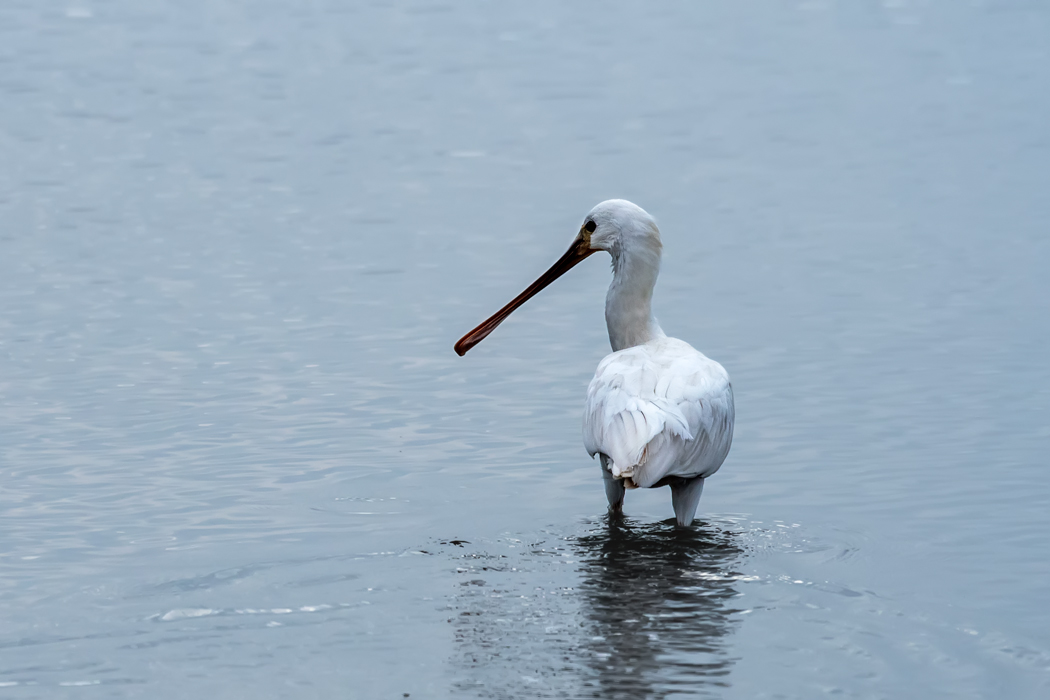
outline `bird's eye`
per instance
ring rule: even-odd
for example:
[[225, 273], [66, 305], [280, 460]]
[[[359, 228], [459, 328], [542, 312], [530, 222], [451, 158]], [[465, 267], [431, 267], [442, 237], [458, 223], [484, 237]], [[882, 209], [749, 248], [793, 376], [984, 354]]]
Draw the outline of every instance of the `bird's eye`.
[[587, 232], [592, 233], [596, 230], [596, 223], [592, 220], [588, 220], [585, 225], [584, 228]]

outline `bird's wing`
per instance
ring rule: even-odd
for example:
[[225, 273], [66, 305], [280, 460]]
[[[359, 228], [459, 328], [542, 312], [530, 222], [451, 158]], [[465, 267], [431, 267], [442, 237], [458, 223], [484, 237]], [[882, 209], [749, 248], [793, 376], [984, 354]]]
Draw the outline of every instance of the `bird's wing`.
[[732, 437], [733, 407], [732, 389], [724, 369], [682, 341], [666, 340], [630, 348], [610, 354], [600, 364], [589, 387], [584, 420], [584, 442], [589, 454], [602, 453], [611, 459], [614, 476], [630, 476], [638, 486], [650, 486], [666, 476], [706, 476], [718, 469], [727, 454]]

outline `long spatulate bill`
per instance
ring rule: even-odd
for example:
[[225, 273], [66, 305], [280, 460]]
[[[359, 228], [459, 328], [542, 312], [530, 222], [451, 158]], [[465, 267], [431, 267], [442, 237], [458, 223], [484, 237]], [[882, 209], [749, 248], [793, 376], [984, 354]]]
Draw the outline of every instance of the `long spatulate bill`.
[[590, 236], [585, 230], [581, 230], [580, 234], [573, 242], [568, 251], [534, 282], [520, 294], [498, 311], [464, 336], [455, 344], [454, 348], [457, 354], [462, 356], [485, 338], [517, 308], [587, 257], [597, 251], [590, 248]]

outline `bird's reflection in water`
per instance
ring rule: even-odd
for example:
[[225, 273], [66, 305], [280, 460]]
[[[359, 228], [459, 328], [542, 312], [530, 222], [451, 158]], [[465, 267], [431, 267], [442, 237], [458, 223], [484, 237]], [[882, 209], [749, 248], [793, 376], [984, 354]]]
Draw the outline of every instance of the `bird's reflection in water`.
[[718, 696], [734, 660], [727, 651], [727, 637], [734, 628], [736, 570], [744, 555], [730, 524], [697, 522], [689, 529], [676, 528], [673, 521], [645, 524], [611, 516], [582, 535], [509, 544], [503, 553], [462, 551], [458, 556], [461, 581], [450, 606], [458, 651], [455, 690], [485, 697], [512, 698], [550, 697], [647, 698]]
[[591, 635], [587, 645], [597, 684], [594, 696], [604, 698], [657, 698], [680, 694], [703, 697], [705, 689], [717, 696], [734, 660], [727, 651], [727, 636], [734, 626], [731, 616], [736, 610], [730, 601], [738, 592], [733, 585], [739, 576], [734, 570], [744, 551], [734, 543], [734, 535], [729, 530], [698, 521], [692, 528], [676, 528], [672, 521], [643, 525], [610, 516], [606, 528], [577, 539], [581, 560], [583, 611]]

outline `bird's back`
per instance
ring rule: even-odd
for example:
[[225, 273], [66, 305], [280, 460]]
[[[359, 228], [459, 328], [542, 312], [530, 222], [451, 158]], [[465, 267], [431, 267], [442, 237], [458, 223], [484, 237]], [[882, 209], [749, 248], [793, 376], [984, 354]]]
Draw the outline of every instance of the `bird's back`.
[[589, 454], [601, 453], [607, 456], [614, 476], [628, 478], [638, 487], [654, 486], [666, 477], [706, 477], [718, 470], [728, 453], [732, 440], [734, 413], [734, 398], [728, 375], [720, 364], [708, 358], [681, 340], [663, 337], [609, 354], [599, 365], [589, 386], [583, 428], [585, 446]]

